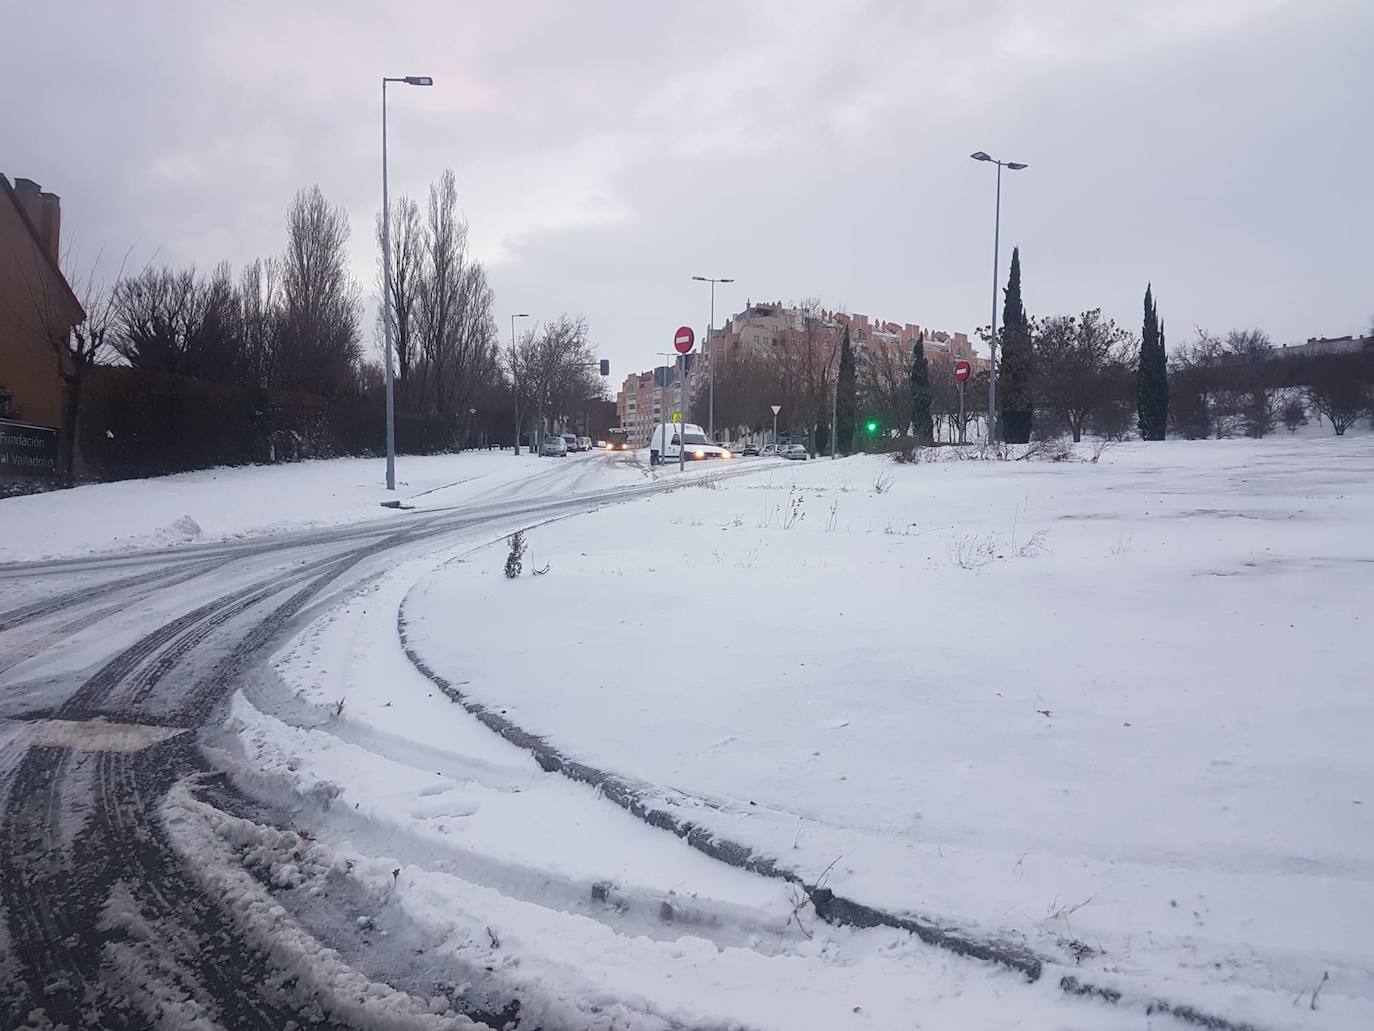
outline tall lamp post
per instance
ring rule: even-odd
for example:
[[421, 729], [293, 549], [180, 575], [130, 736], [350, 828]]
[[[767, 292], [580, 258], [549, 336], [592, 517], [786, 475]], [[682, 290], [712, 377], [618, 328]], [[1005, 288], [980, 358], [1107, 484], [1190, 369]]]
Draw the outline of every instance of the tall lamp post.
[[999, 264], [1000, 224], [1000, 194], [1001, 172], [1003, 167], [1013, 170], [1021, 170], [1028, 167], [1026, 163], [1006, 162], [993, 158], [985, 152], [979, 151], [970, 155], [972, 159], [982, 162], [991, 162], [997, 166], [997, 178], [994, 245], [994, 258], [992, 292], [992, 312], [990, 346], [990, 364], [987, 437], [989, 444], [993, 441], [995, 430], [997, 368], [996, 361], [997, 335], [997, 299]]
[[389, 235], [389, 206], [387, 148], [387, 83], [397, 82], [415, 86], [433, 86], [433, 79], [428, 76], [382, 77], [382, 80], [383, 250], [384, 263], [383, 316], [385, 349], [386, 477], [386, 490], [395, 491], [395, 434], [391, 310], [391, 261]]
[[714, 367], [711, 353], [708, 349], [712, 337], [714, 321], [714, 291], [717, 283], [734, 283], [733, 278], [717, 278], [698, 276], [692, 276], [693, 281], [706, 282], [710, 284], [710, 320], [708, 324], [707, 347], [702, 349], [706, 352], [708, 365], [709, 387], [708, 420], [708, 439], [715, 441], [714, 428]]
[[515, 332], [515, 319], [520, 318], [527, 318], [532, 317], [527, 313], [516, 313], [511, 315], [511, 331], [512, 335], [511, 354], [511, 365], [515, 418], [514, 455], [518, 457], [520, 453], [520, 431], [521, 425], [519, 408], [518, 365], [517, 342]]

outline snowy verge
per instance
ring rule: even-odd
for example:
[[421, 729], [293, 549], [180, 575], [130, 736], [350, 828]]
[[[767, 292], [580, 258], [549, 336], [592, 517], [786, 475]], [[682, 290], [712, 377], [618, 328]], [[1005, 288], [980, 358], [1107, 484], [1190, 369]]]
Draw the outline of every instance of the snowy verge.
[[[673, 479], [678, 472], [650, 470], [637, 454], [584, 453], [560, 459], [486, 451], [432, 456], [404, 456], [398, 460], [397, 491], [384, 490], [382, 459], [330, 459], [278, 465], [222, 468], [145, 479], [96, 484], [0, 500], [0, 564], [215, 543], [288, 531], [403, 518], [406, 514], [539, 497], [572, 495]], [[380, 506], [383, 501], [400, 501], [405, 511], [387, 514]], [[707, 472], [702, 462], [689, 470], [688, 479]]]

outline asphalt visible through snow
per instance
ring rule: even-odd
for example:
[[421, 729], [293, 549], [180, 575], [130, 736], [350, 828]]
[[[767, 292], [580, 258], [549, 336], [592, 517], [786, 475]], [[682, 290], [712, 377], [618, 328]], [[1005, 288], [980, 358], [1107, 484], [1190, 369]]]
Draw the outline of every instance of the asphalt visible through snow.
[[351, 588], [406, 557], [531, 523], [662, 490], [669, 482], [646, 482], [639, 486], [579, 495], [498, 500], [436, 513], [400, 513], [362, 525], [175, 550], [66, 561], [0, 566], [0, 1014], [0, 1028], [218, 1026], [236, 1029], [351, 1026], [287, 967], [243, 938], [222, 901], [209, 897], [169, 844], [157, 813], [167, 790], [190, 775], [211, 776], [198, 740], [247, 673], [287, 637]]

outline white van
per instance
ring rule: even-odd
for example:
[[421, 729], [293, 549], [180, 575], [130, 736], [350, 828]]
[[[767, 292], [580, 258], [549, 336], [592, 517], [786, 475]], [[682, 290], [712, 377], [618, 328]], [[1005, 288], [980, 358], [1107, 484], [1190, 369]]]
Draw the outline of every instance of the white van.
[[650, 442], [650, 461], [652, 466], [664, 462], [677, 462], [685, 440], [685, 459], [689, 461], [716, 458], [732, 458], [732, 453], [727, 449], [711, 443], [702, 427], [694, 424], [670, 424], [656, 424]]

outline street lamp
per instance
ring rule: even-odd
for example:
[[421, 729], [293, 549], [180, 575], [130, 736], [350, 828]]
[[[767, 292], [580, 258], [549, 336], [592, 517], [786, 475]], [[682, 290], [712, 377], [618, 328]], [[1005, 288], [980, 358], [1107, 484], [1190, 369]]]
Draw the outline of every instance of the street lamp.
[[[707, 349], [706, 353], [708, 365], [709, 387], [708, 422], [708, 439], [714, 442], [714, 370], [711, 353]], [[710, 286], [711, 299], [710, 318], [708, 325], [707, 344], [708, 349], [712, 336], [714, 320], [714, 292], [716, 283], [734, 283], [733, 278], [715, 278], [699, 276], [692, 276], [693, 281], [709, 282]]]
[[470, 417], [468, 438], [469, 446], [470, 448], [473, 435], [473, 431], [475, 427], [475, 416], [477, 413], [477, 407], [470, 407], [469, 410]]
[[1003, 167], [1013, 170], [1021, 170], [1028, 167], [1026, 163], [1010, 162], [1003, 162], [982, 151], [978, 151], [970, 155], [972, 159], [982, 162], [991, 162], [997, 165], [997, 182], [995, 220], [991, 334], [990, 341], [990, 364], [988, 414], [988, 443], [992, 442], [995, 431], [996, 392], [997, 370], [996, 362], [997, 298], [999, 266], [1000, 224], [1000, 192], [1001, 172]]
[[512, 377], [515, 419], [514, 455], [518, 457], [520, 453], [520, 430], [521, 426], [519, 410], [518, 381], [518, 360], [515, 330], [515, 319], [520, 318], [527, 318], [532, 317], [527, 313], [516, 313], [511, 315], [511, 330], [512, 336], [511, 355]]
[[392, 354], [392, 333], [390, 307], [392, 286], [389, 235], [389, 203], [387, 157], [387, 134], [386, 87], [389, 82], [398, 82], [415, 86], [432, 86], [434, 80], [427, 76], [382, 77], [383, 248], [384, 255], [383, 318], [385, 345], [385, 404], [386, 426], [386, 490], [395, 491], [395, 432]]

